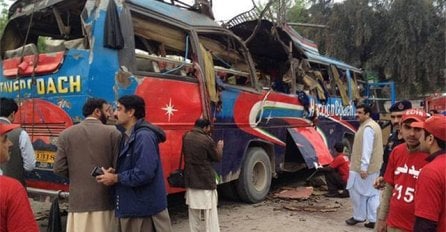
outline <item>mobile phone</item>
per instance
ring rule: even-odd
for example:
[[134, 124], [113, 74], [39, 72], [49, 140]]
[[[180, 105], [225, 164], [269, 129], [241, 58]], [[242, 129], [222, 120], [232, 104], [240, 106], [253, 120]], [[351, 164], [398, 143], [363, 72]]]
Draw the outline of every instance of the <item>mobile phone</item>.
[[93, 168], [90, 174], [92, 174], [90, 175], [94, 177], [104, 174], [101, 168], [101, 167], [96, 166], [96, 167]]

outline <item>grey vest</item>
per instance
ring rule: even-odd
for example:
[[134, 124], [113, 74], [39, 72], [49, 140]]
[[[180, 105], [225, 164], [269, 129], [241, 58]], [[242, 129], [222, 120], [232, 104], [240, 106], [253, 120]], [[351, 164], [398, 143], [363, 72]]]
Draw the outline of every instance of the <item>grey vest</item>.
[[22, 185], [26, 187], [25, 182], [24, 175], [25, 171], [23, 165], [23, 160], [20, 148], [19, 142], [19, 138], [22, 131], [22, 129], [21, 128], [17, 128], [8, 133], [7, 134], [8, 139], [10, 139], [13, 144], [10, 150], [11, 152], [9, 161], [2, 164], [0, 164], [0, 168], [3, 172], [3, 176], [8, 176], [17, 180], [22, 183]]

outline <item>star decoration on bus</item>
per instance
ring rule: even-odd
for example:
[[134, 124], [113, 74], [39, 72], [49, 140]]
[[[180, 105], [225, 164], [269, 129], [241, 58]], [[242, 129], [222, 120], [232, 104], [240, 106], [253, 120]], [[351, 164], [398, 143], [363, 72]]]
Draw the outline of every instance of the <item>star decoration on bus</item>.
[[174, 107], [176, 106], [172, 105], [171, 99], [170, 97], [168, 105], [167, 103], [164, 108], [160, 108], [165, 111], [166, 111], [165, 114], [168, 115], [168, 121], [169, 123], [171, 118], [174, 114], [174, 112], [179, 111]]

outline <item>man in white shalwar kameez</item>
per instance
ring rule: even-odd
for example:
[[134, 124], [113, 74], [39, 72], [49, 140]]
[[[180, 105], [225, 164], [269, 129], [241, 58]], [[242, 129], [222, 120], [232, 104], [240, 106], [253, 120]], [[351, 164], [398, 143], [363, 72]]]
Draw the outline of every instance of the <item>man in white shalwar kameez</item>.
[[353, 225], [369, 220], [363, 226], [370, 228], [374, 228], [376, 222], [377, 208], [379, 204], [379, 191], [373, 187], [373, 183], [379, 175], [379, 171], [382, 163], [383, 152], [382, 133], [380, 126], [370, 117], [371, 111], [370, 107], [366, 105], [358, 105], [356, 113], [361, 124], [355, 135], [351, 158], [351, 164], [349, 177], [346, 189], [349, 190], [353, 211], [353, 216], [345, 221], [349, 225]]
[[218, 195], [216, 190], [202, 190], [187, 188], [186, 191], [186, 203], [188, 206], [189, 222], [191, 231], [210, 232], [220, 232], [219, 226], [218, 215], [217, 211]]

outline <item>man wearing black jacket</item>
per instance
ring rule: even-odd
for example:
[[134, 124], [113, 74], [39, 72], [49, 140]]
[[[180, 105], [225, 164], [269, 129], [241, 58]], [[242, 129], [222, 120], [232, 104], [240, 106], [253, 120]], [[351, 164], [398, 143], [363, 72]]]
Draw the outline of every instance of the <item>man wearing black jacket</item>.
[[212, 232], [219, 232], [219, 226], [217, 210], [217, 202], [218, 198], [216, 188], [217, 188], [216, 173], [212, 166], [212, 162], [217, 162], [221, 160], [223, 147], [223, 142], [221, 139], [216, 145], [213, 139], [209, 136], [211, 129], [209, 120], [205, 119], [196, 120], [194, 128], [190, 131], [186, 133], [183, 139], [182, 151], [184, 155], [185, 163], [185, 171], [186, 203], [189, 208], [189, 223], [191, 232], [207, 231]]
[[403, 100], [393, 104], [389, 109], [390, 113], [392, 128], [392, 132], [389, 136], [387, 143], [384, 149], [383, 159], [383, 163], [380, 170], [380, 174], [374, 184], [374, 188], [380, 189], [384, 188], [384, 183], [383, 178], [388, 162], [391, 151], [398, 145], [405, 142], [399, 132], [399, 125], [404, 111], [412, 108], [411, 102], [407, 100]]
[[165, 186], [162, 167], [159, 150], [159, 143], [166, 141], [166, 136], [164, 131], [160, 128], [144, 120], [145, 116], [145, 103], [143, 98], [135, 95], [126, 95], [118, 99], [117, 109], [115, 113], [117, 117], [117, 123], [124, 131], [120, 146], [120, 151], [117, 159], [116, 170], [102, 168], [104, 174], [96, 177], [97, 181], [108, 186], [114, 186], [115, 210], [115, 214], [118, 219], [118, 232], [153, 232], [157, 231], [170, 232], [172, 231], [170, 218], [167, 207], [167, 194]]

